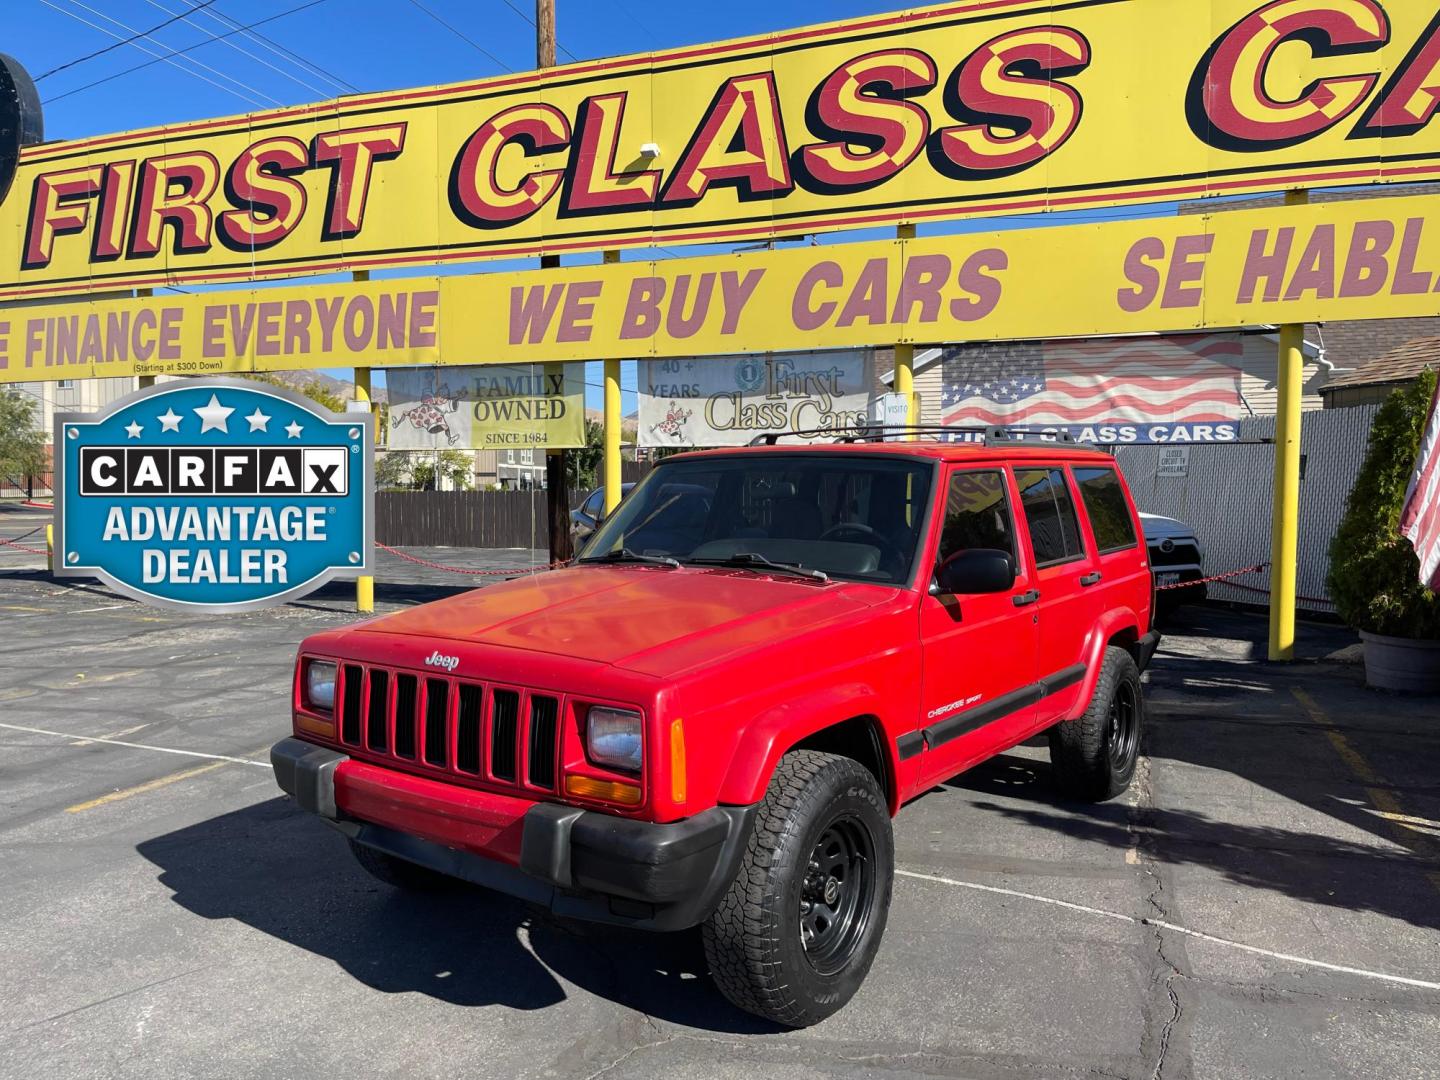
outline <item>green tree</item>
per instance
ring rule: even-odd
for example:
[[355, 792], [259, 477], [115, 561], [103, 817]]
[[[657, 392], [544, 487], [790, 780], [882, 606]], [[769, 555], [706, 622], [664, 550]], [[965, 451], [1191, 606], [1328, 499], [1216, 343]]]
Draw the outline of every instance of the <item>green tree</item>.
[[291, 381], [270, 373], [248, 373], [244, 377], [251, 381], [259, 382], [296, 392], [308, 398], [332, 412], [345, 412], [347, 408], [347, 400], [335, 389], [316, 378], [312, 377], [299, 381]]
[[376, 486], [385, 490], [437, 490], [437, 476], [448, 490], [469, 490], [473, 482], [473, 463], [469, 456], [457, 450], [444, 450], [437, 455], [428, 451], [389, 451], [376, 465]]
[[[599, 484], [599, 473], [603, 459], [604, 433], [603, 425], [587, 418], [584, 422], [586, 446], [566, 452], [567, 484], [572, 493], [591, 489]], [[544, 451], [538, 451], [542, 458]]]
[[375, 468], [375, 484], [378, 490], [405, 490], [411, 486], [410, 465], [410, 454], [403, 451], [392, 451], [378, 456]]
[[1330, 549], [1329, 589], [1341, 617], [1353, 628], [1375, 634], [1416, 639], [1440, 639], [1440, 597], [1420, 584], [1418, 559], [1411, 544], [1398, 531], [1399, 518], [1418, 452], [1429, 405], [1436, 386], [1436, 372], [1426, 372], [1413, 385], [1393, 391], [1376, 416], [1370, 435], [1367, 455], [1348, 500], [1346, 513]]
[[22, 486], [27, 477], [35, 476], [47, 471], [46, 439], [35, 423], [35, 403], [18, 392], [8, 390], [0, 394], [0, 476], [11, 478]]

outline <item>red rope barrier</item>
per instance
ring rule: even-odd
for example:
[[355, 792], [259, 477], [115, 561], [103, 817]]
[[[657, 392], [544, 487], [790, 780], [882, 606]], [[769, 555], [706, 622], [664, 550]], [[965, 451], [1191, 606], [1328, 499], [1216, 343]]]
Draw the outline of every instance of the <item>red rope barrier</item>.
[[37, 549], [11, 541], [0, 537], [0, 544], [20, 550], [29, 553], [43, 556], [49, 553], [44, 549]]
[[1258, 572], [1271, 565], [1267, 562], [1250, 567], [1231, 571], [1207, 577], [1185, 581], [1157, 587], [1156, 591], [1161, 591], [1191, 587], [1201, 584], [1220, 581], [1233, 577]]
[[[1205, 583], [1224, 581], [1230, 587], [1266, 596], [1271, 595], [1271, 591], [1267, 589], [1226, 580], [1230, 578], [1261, 571], [1269, 567], [1270, 563], [1264, 562], [1248, 568], [1239, 569], [1208, 577], [1157, 587], [1157, 591], [1186, 588]], [[1297, 595], [1296, 599], [1312, 603], [1333, 604], [1331, 600], [1325, 598]]]
[[376, 542], [376, 547], [390, 554], [409, 562], [426, 567], [469, 576], [514, 576], [523, 574], [544, 572], [564, 566], [568, 563], [561, 562], [518, 568], [494, 568], [482, 569], [459, 567], [442, 564], [411, 555], [398, 549]]

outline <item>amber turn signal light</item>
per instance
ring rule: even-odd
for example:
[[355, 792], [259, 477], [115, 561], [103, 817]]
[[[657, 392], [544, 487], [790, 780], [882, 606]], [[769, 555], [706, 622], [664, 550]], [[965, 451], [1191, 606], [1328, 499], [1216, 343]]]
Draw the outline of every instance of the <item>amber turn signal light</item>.
[[566, 778], [565, 787], [566, 793], [573, 796], [610, 802], [628, 806], [638, 805], [642, 800], [641, 788], [637, 785], [615, 781], [610, 781], [572, 775]]

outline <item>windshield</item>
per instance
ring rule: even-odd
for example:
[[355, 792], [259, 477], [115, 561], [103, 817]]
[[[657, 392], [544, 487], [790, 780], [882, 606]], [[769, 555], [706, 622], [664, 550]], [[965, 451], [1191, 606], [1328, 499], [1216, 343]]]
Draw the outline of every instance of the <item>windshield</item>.
[[765, 454], [701, 457], [659, 465], [625, 499], [584, 548], [581, 561], [634, 555], [701, 563], [732, 561], [739, 565], [763, 560], [820, 571], [832, 577], [905, 585], [911, 578], [933, 471], [927, 462], [837, 454]]

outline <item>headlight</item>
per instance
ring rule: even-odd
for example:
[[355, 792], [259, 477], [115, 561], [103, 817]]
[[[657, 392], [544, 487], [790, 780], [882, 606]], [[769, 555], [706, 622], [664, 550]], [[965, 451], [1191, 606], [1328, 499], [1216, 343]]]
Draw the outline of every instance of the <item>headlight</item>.
[[328, 712], [333, 711], [335, 702], [335, 688], [337, 673], [337, 666], [334, 662], [317, 661], [313, 660], [308, 662], [306, 669], [305, 688], [305, 701], [311, 708]]
[[587, 746], [590, 758], [596, 763], [626, 770], [640, 771], [643, 759], [642, 718], [637, 712], [603, 707], [591, 707], [587, 716]]

